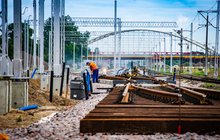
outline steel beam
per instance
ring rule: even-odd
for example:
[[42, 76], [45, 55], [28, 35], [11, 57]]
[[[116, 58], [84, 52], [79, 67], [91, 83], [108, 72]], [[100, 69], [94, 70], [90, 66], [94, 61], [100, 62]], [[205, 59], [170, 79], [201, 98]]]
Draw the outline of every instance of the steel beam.
[[[100, 18], [96, 17], [92, 18], [88, 17], [74, 17], [72, 18], [75, 23], [76, 26], [87, 27], [113, 27], [114, 25], [114, 18], [106, 18], [108, 17]], [[176, 22], [165, 22], [167, 21], [161, 22], [156, 22], [138, 21], [122, 21], [121, 23], [122, 27], [133, 27], [150, 28], [176, 28], [178, 27]]]
[[118, 36], [118, 67], [121, 68], [121, 19], [118, 19], [118, 33], [119, 31]]

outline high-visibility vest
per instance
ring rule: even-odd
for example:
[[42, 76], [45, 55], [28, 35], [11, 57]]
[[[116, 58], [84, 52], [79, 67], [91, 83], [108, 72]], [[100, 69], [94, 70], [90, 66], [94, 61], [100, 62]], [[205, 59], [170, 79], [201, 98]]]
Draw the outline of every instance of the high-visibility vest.
[[6, 134], [0, 134], [0, 140], [9, 140], [9, 136]]
[[93, 62], [92, 63], [91, 61], [89, 65], [92, 72], [94, 72], [92, 71], [98, 69], [97, 65]]

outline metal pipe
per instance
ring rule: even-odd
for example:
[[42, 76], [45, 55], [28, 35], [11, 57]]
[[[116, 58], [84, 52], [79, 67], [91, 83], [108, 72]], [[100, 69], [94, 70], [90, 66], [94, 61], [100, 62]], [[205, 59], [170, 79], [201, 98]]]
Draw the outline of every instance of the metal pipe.
[[180, 36], [181, 34], [180, 43], [180, 75], [183, 71], [183, 30], [181, 27]]
[[116, 56], [117, 50], [116, 41], [116, 37], [117, 23], [117, 0], [115, 0], [114, 5], [114, 72], [116, 72]]
[[28, 36], [27, 41], [27, 70], [29, 70], [29, 47], [30, 49], [29, 44], [29, 30], [30, 22], [29, 24], [31, 15], [29, 15], [27, 22], [27, 38]]
[[51, 52], [50, 53], [51, 59], [50, 63], [51, 61], [51, 71], [53, 69], [54, 63], [54, 55], [53, 57], [54, 53], [54, 42], [53, 38], [54, 28], [54, 22], [53, 24], [54, 20], [54, 0], [51, 0], [51, 45], [50, 43], [51, 47]]
[[215, 46], [215, 58], [214, 73], [214, 78], [218, 78], [219, 60], [218, 55], [219, 57], [219, 27], [220, 13], [219, 14], [220, 10], [220, 0], [217, 0], [217, 11], [216, 26], [216, 31]]
[[170, 73], [172, 73], [172, 69], [173, 65], [172, 67], [173, 63], [173, 58], [172, 51], [173, 47], [172, 49], [173, 45], [172, 40], [173, 42], [172, 35], [172, 31], [170, 34]]
[[161, 69], [161, 42], [159, 42], [159, 70], [158, 70], [160, 73]]
[[50, 80], [50, 92], [49, 101], [52, 102], [53, 100], [53, 83], [54, 71], [52, 69], [51, 73], [50, 77], [51, 75]]
[[49, 56], [48, 61], [49, 71], [53, 70], [52, 69], [51, 65], [52, 67], [52, 57], [51, 59], [52, 55], [51, 56], [52, 49], [51, 51], [52, 47], [52, 34], [50, 30], [49, 32], [49, 45], [48, 58]]
[[84, 62], [82, 62], [83, 60], [83, 44], [81, 44], [81, 60], [80, 67], [82, 71], [83, 69], [82, 63]]
[[164, 74], [166, 71], [166, 38], [164, 38]]
[[77, 69], [76, 68], [75, 66], [76, 66], [75, 53], [75, 46], [76, 48], [75, 43], [74, 41], [73, 48], [73, 70]]
[[86, 59], [88, 62], [88, 44], [86, 44]]
[[25, 72], [27, 69], [27, 54], [26, 56], [27, 50], [27, 27], [26, 29], [27, 25], [27, 20], [24, 20], [24, 68], [23, 68]]
[[189, 36], [191, 36], [190, 40], [191, 38], [190, 49], [190, 63], [189, 61], [190, 66], [189, 73], [192, 74], [192, 51], [193, 43], [192, 45], [193, 37], [193, 23], [191, 23], [191, 32], [190, 30], [191, 35]]
[[67, 69], [67, 73], [66, 82], [66, 99], [67, 97], [68, 91], [69, 87], [68, 89], [69, 83], [69, 77], [70, 69], [68, 65]]
[[121, 68], [121, 19], [118, 19], [118, 49], [119, 47], [118, 54], [118, 67]]
[[65, 62], [63, 62], [62, 71], [61, 79], [60, 92], [60, 96], [62, 96], [63, 88], [64, 77], [65, 69]]
[[209, 75], [208, 74], [208, 32], [209, 20], [209, 16], [207, 12], [206, 25], [206, 37], [205, 50], [205, 76]]

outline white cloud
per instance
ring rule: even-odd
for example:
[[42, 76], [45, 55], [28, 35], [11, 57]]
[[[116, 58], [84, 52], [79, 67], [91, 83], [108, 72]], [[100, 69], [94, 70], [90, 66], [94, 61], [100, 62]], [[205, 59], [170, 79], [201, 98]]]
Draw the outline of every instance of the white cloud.
[[190, 24], [190, 22], [189, 18], [181, 15], [181, 16], [178, 17], [177, 22], [177, 24], [180, 25], [178, 26], [182, 28], [185, 27]]

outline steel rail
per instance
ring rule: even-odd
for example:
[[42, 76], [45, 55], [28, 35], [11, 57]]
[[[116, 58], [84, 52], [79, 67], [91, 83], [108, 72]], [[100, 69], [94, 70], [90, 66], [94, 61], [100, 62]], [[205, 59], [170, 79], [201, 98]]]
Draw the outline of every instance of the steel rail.
[[194, 99], [195, 100], [199, 101], [199, 104], [210, 104], [211, 103], [207, 98], [205, 94], [195, 91], [188, 89], [184, 87], [180, 87], [176, 85], [172, 84], [170, 84], [166, 86], [170, 86], [177, 89], [181, 90], [181, 93], [186, 95]]
[[155, 99], [157, 100], [158, 97], [159, 101], [167, 100], [172, 102], [173, 100], [173, 103], [178, 103], [176, 102], [180, 101], [182, 105], [183, 104], [185, 103], [182, 101], [182, 95], [177, 93], [174, 93], [163, 91], [153, 89], [145, 88], [138, 86], [136, 86], [132, 84], [131, 87], [140, 92], [148, 95], [152, 97], [156, 97]]
[[198, 87], [200, 88], [197, 87], [189, 87], [185, 86], [184, 88], [191, 89], [191, 90], [199, 92], [204, 94], [208, 97], [215, 99], [220, 99], [220, 91], [218, 90], [203, 88]]

